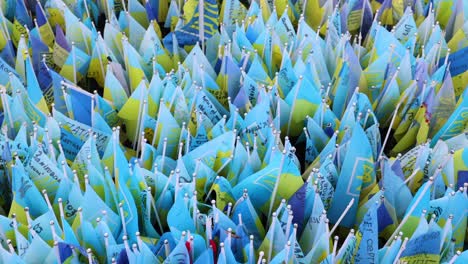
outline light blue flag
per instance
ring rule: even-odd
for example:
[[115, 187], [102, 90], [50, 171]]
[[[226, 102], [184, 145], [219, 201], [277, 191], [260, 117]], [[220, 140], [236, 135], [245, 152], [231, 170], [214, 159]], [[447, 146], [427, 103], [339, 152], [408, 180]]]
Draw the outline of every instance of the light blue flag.
[[223, 108], [215, 98], [208, 93], [204, 91], [200, 91], [196, 96], [195, 103], [195, 108], [199, 111], [200, 111], [206, 116], [207, 116], [212, 123], [215, 124], [221, 120], [223, 115], [224, 113], [225, 115], [225, 109], [224, 111], [218, 110]]
[[349, 232], [349, 233], [342, 245], [338, 251], [335, 259], [342, 262], [338, 262], [341, 263], [351, 263], [354, 261], [354, 257], [357, 247], [356, 248], [356, 243], [357, 239], [354, 233], [355, 232]]
[[218, 259], [217, 264], [223, 264], [238, 263], [235, 258], [231, 249], [231, 247], [226, 244], [226, 241], [222, 247], [221, 245], [220, 252]]
[[167, 142], [166, 155], [175, 158], [177, 153], [179, 139], [180, 137], [181, 128], [165, 104], [161, 104], [159, 110], [157, 125], [156, 135], [158, 144], [157, 153], [162, 154], [163, 153], [164, 139], [167, 138]]
[[407, 209], [406, 208], [405, 216], [407, 219], [406, 223], [404, 223], [401, 229], [405, 236], [410, 237], [414, 232], [416, 227], [420, 221], [420, 216], [423, 211], [429, 209], [430, 203], [430, 198], [431, 198], [429, 189], [431, 186], [430, 182], [425, 182], [419, 189], [413, 198]]
[[223, 241], [226, 239], [228, 231], [229, 228], [233, 230], [237, 229], [236, 228], [236, 224], [222, 211], [215, 207], [211, 210], [210, 216], [214, 219], [213, 236], [218, 236], [221, 241]]
[[105, 76], [104, 89], [104, 98], [105, 98], [113, 103], [117, 110], [120, 110], [123, 106], [127, 100], [128, 98], [126, 91], [121, 84], [112, 71], [110, 66], [107, 66], [106, 77]]
[[31, 222], [31, 229], [33, 229], [36, 234], [42, 238], [45, 242], [49, 244], [53, 242], [54, 240], [53, 233], [51, 228], [50, 221], [54, 221], [54, 227], [56, 234], [58, 237], [62, 236], [62, 231], [54, 214], [53, 211], [50, 210], [35, 219]]
[[66, 217], [61, 217], [61, 223], [63, 232], [63, 236], [62, 237], [63, 241], [67, 243], [76, 247], [80, 246], [80, 244], [72, 228], [69, 223], [65, 218]]
[[1, 260], [5, 263], [25, 263], [23, 259], [15, 253], [13, 254], [6, 250], [5, 250], [3, 246], [1, 247], [0, 248], [0, 260]]
[[376, 58], [380, 56], [389, 50], [390, 45], [393, 45], [392, 62], [397, 63], [405, 56], [406, 50], [402, 44], [396, 39], [396, 37], [385, 28], [379, 25], [377, 28], [377, 32], [375, 37], [374, 48], [375, 56]]
[[336, 222], [351, 200], [354, 199], [355, 201], [343, 219], [340, 225], [351, 228], [355, 225], [355, 218], [357, 211], [359, 198], [361, 194], [361, 190], [365, 183], [364, 181], [371, 180], [374, 173], [374, 164], [371, 146], [362, 128], [358, 123], [354, 127], [350, 141], [350, 144], [343, 163], [336, 187], [335, 193], [329, 213], [329, 218], [332, 223]]
[[72, 46], [71, 50], [61, 69], [60, 74], [66, 79], [76, 84], [84, 77], [85, 77], [89, 66], [91, 57], [84, 51], [76, 46]]
[[[33, 182], [26, 173], [22, 164], [18, 157], [16, 160], [16, 165], [12, 167], [12, 186], [14, 203], [16, 203], [23, 208], [29, 207], [29, 212], [32, 217], [37, 217], [48, 211], [47, 205], [41, 194], [38, 190]], [[24, 212], [16, 212], [17, 214]]]
[[[242, 180], [233, 189], [234, 198], [240, 198], [243, 194], [244, 189], [248, 189], [251, 200], [255, 208], [266, 214], [276, 206], [282, 198], [288, 199], [303, 185], [303, 181], [300, 175], [299, 169], [294, 162], [295, 155], [289, 152], [285, 154], [282, 154], [277, 151], [274, 156], [270, 159], [270, 163], [266, 167]], [[271, 197], [271, 193], [275, 188], [276, 183], [278, 185], [277, 189], [276, 197]], [[276, 199], [273, 203], [273, 208], [270, 208], [270, 199]], [[288, 185], [284, 185], [286, 181]]]
[[377, 117], [381, 124], [386, 124], [392, 115], [395, 110], [395, 105], [397, 104], [400, 97], [400, 89], [397, 82], [396, 77], [390, 76], [391, 80], [387, 80], [387, 84], [381, 92], [381, 96], [376, 99], [375, 113]]
[[402, 243], [401, 237], [399, 235], [396, 240], [395, 239], [389, 247], [385, 247], [379, 250], [379, 263], [386, 264], [394, 263], [393, 262], [397, 255]]
[[32, 238], [31, 244], [25, 253], [22, 258], [25, 263], [44, 263], [49, 253], [52, 249], [40, 236], [37, 235]]
[[[3, 72], [7, 73], [10, 72], [12, 73], [19, 78], [20, 78], [18, 74], [15, 70], [15, 69], [10, 66], [4, 59], [0, 57], [0, 68]], [[8, 74], [1, 74], [0, 79], [0, 84], [6, 86], [9, 81], [9, 77]]]
[[463, 129], [462, 124], [467, 121], [465, 117], [466, 115], [466, 110], [468, 107], [468, 90], [465, 91], [460, 97], [455, 110], [448, 119], [439, 131], [436, 133], [431, 141], [431, 145], [435, 145], [436, 142], [440, 139], [445, 140], [457, 135], [461, 133]]
[[309, 118], [307, 118], [307, 130], [308, 136], [312, 141], [318, 152], [320, 153], [324, 147], [325, 147], [329, 140], [329, 137], [328, 137], [320, 126], [320, 125], [316, 123], [315, 119]]
[[[36, 107], [42, 111], [44, 115], [49, 113], [46, 102], [36, 76], [36, 74], [33, 68], [32, 62], [29, 56], [25, 60], [26, 73], [27, 91], [28, 95], [30, 99]], [[35, 121], [40, 123], [42, 127], [45, 120], [41, 119]], [[29, 111], [26, 108], [25, 111]]]
[[201, 264], [210, 263], [214, 263], [214, 255], [213, 250], [212, 248], [208, 248], [195, 260], [194, 264]]
[[240, 221], [242, 220], [242, 225], [245, 227], [248, 232], [248, 234], [252, 234], [254, 237], [255, 248], [256, 247], [260, 246], [261, 238], [265, 237], [265, 230], [260, 218], [259, 218], [258, 214], [253, 206], [247, 193], [245, 193], [236, 203], [233, 209], [233, 220], [237, 225], [241, 225]]
[[413, 16], [413, 12], [412, 12], [411, 8], [406, 8], [405, 12], [402, 17], [395, 26], [395, 36], [401, 43], [405, 43], [412, 36], [418, 31], [417, 26]]
[[253, 138], [255, 133], [260, 134], [264, 137], [266, 136], [269, 128], [269, 124], [270, 124], [272, 120], [271, 113], [268, 100], [267, 101], [265, 97], [262, 101], [258, 101], [257, 103], [245, 117], [245, 123], [240, 135], [242, 137], [249, 141], [250, 144], [253, 145]]
[[100, 241], [92, 225], [88, 220], [82, 219], [80, 226], [78, 230], [80, 231], [77, 237], [81, 237], [81, 245], [86, 248], [91, 248], [96, 255], [102, 259], [105, 253], [105, 249], [103, 244]]
[[176, 246], [171, 252], [168, 257], [164, 260], [164, 263], [171, 264], [186, 263], [190, 263], [190, 256], [185, 244], [185, 243], [186, 242], [181, 239], [180, 239]]
[[180, 231], [180, 232], [184, 231], [197, 232], [194, 225], [193, 220], [187, 207], [184, 201], [184, 196], [180, 192], [179, 197], [176, 197], [173, 205], [169, 211], [167, 217], [168, 224], [170, 229]]
[[327, 258], [330, 252], [330, 245], [329, 236], [330, 236], [328, 228], [328, 220], [324, 217], [320, 220], [319, 227], [319, 231], [316, 238], [312, 248], [307, 254], [305, 258], [306, 263], [313, 263], [314, 260], [319, 263]]
[[457, 264], [462, 264], [467, 262], [468, 260], [468, 250], [466, 250], [462, 252], [457, 258], [454, 263]]
[[241, 71], [240, 71], [238, 66], [233, 60], [231, 56], [226, 55], [223, 59], [218, 77], [217, 82], [221, 89], [225, 89], [223, 90], [228, 92], [227, 93], [229, 97], [234, 98], [236, 97], [239, 91]]
[[[117, 127], [120, 120], [119, 120], [116, 108], [112, 103], [98, 94], [95, 94], [94, 111], [98, 113], [102, 117], [95, 117], [93, 121], [93, 126], [98, 130], [110, 134], [111, 132], [111, 127]], [[97, 119], [102, 119], [103, 123]]]
[[406, 186], [401, 178], [397, 176], [391, 168], [389, 162], [386, 160], [384, 160], [383, 173], [385, 176], [382, 180], [382, 187], [385, 189], [384, 194], [385, 198], [395, 209], [398, 219], [402, 219], [406, 210], [411, 202], [412, 198], [413, 198], [411, 192], [407, 186]]
[[47, 190], [47, 193], [52, 201], [55, 197], [56, 192], [59, 186], [60, 181], [64, 177], [62, 171], [58, 169], [54, 161], [50, 160], [43, 150], [38, 148], [35, 152], [32, 158], [26, 166], [27, 170], [30, 175], [31, 179], [38, 188]]
[[77, 172], [78, 176], [82, 177], [86, 174], [92, 174], [88, 170], [88, 166], [91, 165], [95, 168], [99, 168], [98, 172], [101, 173], [104, 171], [101, 168], [100, 158], [95, 143], [96, 141], [93, 136], [90, 136], [83, 145], [80, 150], [76, 156], [74, 161], [72, 167]]
[[[123, 212], [125, 221], [121, 224], [125, 226], [125, 230], [123, 227], [119, 239], [121, 239], [123, 235], [127, 235], [130, 241], [135, 241], [135, 233], [139, 230], [138, 223], [138, 213], [135, 201], [131, 193], [127, 184], [123, 179], [119, 177], [119, 173], [117, 170], [115, 178], [119, 181], [118, 190], [118, 195], [119, 203], [122, 203]], [[127, 171], [128, 173], [128, 166]]]
[[86, 184], [86, 190], [83, 197], [83, 202], [82, 207], [83, 211], [83, 218], [91, 223], [95, 223], [96, 219], [102, 216], [102, 212], [105, 211], [106, 213], [106, 218], [107, 224], [111, 230], [118, 230], [121, 225], [121, 221], [118, 215], [110, 208], [104, 202], [93, 189], [90, 184]]
[[449, 216], [450, 218], [450, 213], [453, 217], [452, 221], [453, 231], [453, 237], [455, 240], [455, 248], [458, 250], [462, 250], [464, 241], [467, 234], [462, 231], [467, 224], [467, 211], [468, 211], [466, 191], [458, 190], [453, 196], [449, 194], [448, 206], [447, 210], [443, 212], [443, 213], [439, 221], [440, 224], [444, 223]]
[[71, 105], [70, 104], [71, 109], [69, 109], [73, 114], [73, 119], [77, 121], [86, 125], [91, 126], [91, 116], [92, 108], [91, 110], [92, 100], [92, 94], [88, 92], [77, 87], [69, 87], [67, 90], [67, 97], [70, 101]]
[[139, 250], [140, 254], [138, 258], [139, 261], [141, 261], [141, 263], [159, 263], [158, 259], [157, 258], [153, 253], [150, 248], [146, 243], [140, 243], [139, 246]]
[[17, 225], [17, 223], [13, 223], [14, 229], [15, 239], [17, 252], [18, 256], [22, 257], [27, 251], [30, 245], [28, 239], [26, 239], [18, 229], [16, 225]]
[[355, 263], [378, 263], [378, 226], [377, 209], [378, 205], [374, 204], [369, 210], [364, 217], [359, 227], [358, 235], [357, 236], [361, 238], [356, 256], [355, 257]]
[[310, 82], [306, 77], [301, 78], [300, 76], [298, 81], [287, 95], [285, 99], [286, 103], [291, 107], [291, 111], [288, 120], [289, 120], [286, 132], [289, 136], [299, 135], [302, 131], [302, 124], [306, 116], [313, 116], [315, 113], [321, 102], [319, 91], [314, 82]]
[[319, 232], [323, 227], [323, 223], [322, 218], [324, 217], [323, 213], [325, 208], [321, 199], [318, 192], [311, 190], [306, 194], [311, 195], [305, 199], [310, 202], [312, 195], [313, 199], [312, 207], [310, 210], [306, 210], [306, 217], [307, 221], [305, 226], [303, 227], [303, 231], [300, 238], [299, 242], [301, 246], [302, 252], [309, 252], [313, 247], [316, 242], [320, 236]]
[[266, 68], [264, 64], [262, 59], [259, 54], [255, 53], [254, 56], [253, 60], [247, 72], [248, 75], [255, 81], [262, 84], [267, 85], [269, 84], [270, 80], [270, 78], [265, 70]]
[[440, 233], [438, 232], [429, 231], [409, 240], [400, 256], [400, 261], [421, 261], [440, 262], [440, 250], [439, 246], [440, 240]]
[[108, 260], [113, 258], [117, 261], [124, 261], [124, 260], [119, 258], [120, 256], [120, 252], [124, 251], [125, 249], [125, 248], [124, 244], [110, 244], [106, 249], [106, 255]]
[[281, 223], [279, 222], [277, 217], [273, 217], [272, 222], [266, 235], [262, 243], [258, 249], [265, 252], [265, 258], [272, 259], [276, 255], [281, 252], [285, 245], [286, 245], [287, 239], [281, 227]]

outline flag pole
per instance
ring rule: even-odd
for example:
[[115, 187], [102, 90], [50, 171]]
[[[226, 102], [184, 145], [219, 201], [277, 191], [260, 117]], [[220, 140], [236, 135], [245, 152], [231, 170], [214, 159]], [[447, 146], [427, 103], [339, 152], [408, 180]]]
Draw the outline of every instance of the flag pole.
[[293, 114], [297, 97], [302, 84], [303, 76], [299, 76], [299, 79], [297, 84], [297, 88], [295, 92], [294, 97], [293, 103], [291, 107], [290, 112], [288, 123], [287, 131], [287, 135], [289, 135], [291, 123], [291, 121]]
[[[38, 29], [39, 29], [38, 22], [37, 24], [37, 20], [35, 17], [33, 20], [34, 26]], [[40, 40], [45, 43], [45, 41], [44, 41], [40, 32], [40, 30], [37, 31], [37, 32]]]
[[166, 258], [170, 255], [171, 250], [170, 247], [169, 242], [166, 238], [166, 240], [164, 240], [164, 247]]
[[50, 224], [51, 233], [52, 233], [53, 240], [56, 244], [58, 242], [57, 238], [59, 238], [59, 237], [56, 232], [55, 225], [55, 221], [51, 220], [50, 220], [49, 224]]
[[285, 246], [285, 250], [286, 252], [284, 261], [285, 263], [289, 263], [290, 256], [289, 258], [289, 256], [291, 248], [291, 242], [288, 240]]
[[204, 0], [199, 0], [198, 4], [199, 14], [199, 37], [201, 42], [201, 46], [203, 53], [205, 50], [205, 45], [204, 26]]
[[400, 256], [405, 249], [406, 247], [406, 245], [409, 239], [408, 237], [405, 237], [403, 242], [394, 260], [393, 264], [395, 264], [399, 263], [399, 260]]
[[124, 213], [123, 204], [121, 203], [119, 203], [119, 212], [122, 224], [122, 227], [124, 236], [123, 240], [126, 241], [127, 233], [128, 235], [127, 230], [125, 222], [125, 217]]
[[333, 233], [338, 227], [340, 223], [346, 215], [347, 213], [351, 208], [354, 203], [354, 198], [351, 199], [351, 200], [335, 224], [329, 234], [330, 237]]
[[137, 145], [136, 153], [137, 155], [141, 148], [142, 152], [143, 150], [143, 145], [145, 139], [144, 134], [145, 136], [144, 127], [145, 116], [144, 116], [147, 111], [147, 99], [143, 100], [142, 112], [142, 116], [140, 118], [138, 126], [138, 131], [136, 136], [138, 137], [137, 140]]
[[197, 190], [193, 191], [192, 200], [193, 198], [192, 205], [193, 209], [192, 210], [192, 219], [195, 227], [197, 227], [197, 217], [199, 213], [199, 211], [197, 205], [198, 200], [197, 197]]
[[398, 113], [398, 110], [401, 104], [401, 100], [396, 106], [395, 110], [393, 115], [388, 129], [383, 143], [378, 157], [379, 160], [383, 158], [382, 154], [383, 156], [384, 149], [390, 135], [391, 130], [394, 122]]
[[337, 255], [337, 249], [339, 238], [339, 236], [335, 236], [334, 239], [333, 245], [332, 258], [332, 263], [335, 263], [336, 253]]
[[[160, 229], [162, 235], [163, 231], [163, 227], [157, 210], [156, 209], [155, 201], [151, 193], [151, 187], [148, 187], [147, 190], [147, 195], [149, 195], [151, 206], [149, 210], [149, 215], [151, 218], [151, 207], [153, 207], [153, 209], [155, 212], [155, 214], [156, 220]], [[155, 190], [155, 194], [157, 190], [157, 188], [156, 187]]]
[[128, 237], [127, 235], [123, 235], [122, 239], [123, 241], [125, 250], [127, 254], [127, 256], [131, 256], [133, 252], [132, 251], [128, 242]]
[[259, 264], [263, 263], [263, 259], [264, 261], [263, 257], [265, 253], [263, 252], [265, 251], [260, 251], [259, 253], [259, 257], [257, 263], [258, 264]]
[[8, 240], [6, 241], [8, 246], [8, 248], [11, 254], [14, 255], [16, 254], [15, 250], [12, 244], [12, 241], [10, 239], [6, 239]]
[[405, 180], [402, 185], [407, 185], [407, 183], [411, 181], [416, 175], [419, 172], [420, 168], [416, 168], [408, 178], [406, 179]]
[[[100, 48], [99, 36], [100, 37], [101, 37], [101, 33], [102, 32], [98, 31], [98, 36], [95, 41], [96, 45], [96, 51], [98, 56], [98, 60], [100, 65], [101, 73], [102, 71], [102, 77], [105, 84], [106, 70], [109, 70], [110, 66], [110, 62], [108, 62], [107, 68], [108, 69], [104, 70], [104, 66], [102, 60], [102, 54]], [[93, 24], [94, 26], [94, 23]]]
[[[159, 122], [160, 119], [158, 118], [156, 121], [156, 123], [154, 129], [152, 141], [151, 145], [154, 146], [156, 138], [157, 138]], [[160, 116], [161, 112], [161, 105], [164, 104], [164, 100], [165, 99], [161, 98], [159, 103], [158, 116]], [[161, 170], [163, 171], [163, 166]], [[167, 141], [166, 138], [165, 140]], [[164, 154], [164, 151], [163, 152]]]
[[448, 264], [452, 264], [455, 263], [456, 259], [461, 255], [461, 251], [458, 250], [454, 256], [452, 257], [448, 263]]
[[6, 88], [2, 85], [0, 85], [1, 91], [1, 96], [3, 108], [7, 115], [9, 120], [10, 127], [13, 131], [14, 128], [14, 124], [13, 121], [12, 116], [9, 105], [6, 95]]
[[208, 201], [210, 196], [213, 191], [213, 186], [220, 178], [220, 176], [216, 176], [215, 180], [214, 180], [208, 193], [206, 194], [205, 203]]
[[75, 47], [75, 43], [73, 42], [71, 43], [72, 47], [71, 50], [72, 54], [72, 58], [73, 72], [74, 83], [77, 85], [77, 79], [76, 68], [76, 64]]
[[[139, 106], [138, 113], [136, 129], [134, 138], [133, 143], [133, 148], [134, 150], [137, 145], [138, 140], [139, 142], [139, 136], [141, 121], [145, 105], [146, 105], [146, 99], [144, 99], [144, 95], [142, 90], [140, 93], [140, 102], [141, 102]], [[142, 81], [140, 83], [144, 81], [142, 79]]]
[[[0, 7], [0, 12], [2, 19], [3, 17], [2, 22], [3, 30], [1, 30], [6, 36], [7, 40], [11, 43], [12, 42], [11, 37], [9, 33], [7, 23], [6, 25], [6, 20], [7, 20], [3, 13], [3, 9], [1, 8]], [[41, 8], [42, 10], [42, 7]]]
[[163, 201], [164, 197], [165, 194], [169, 185], [169, 184], [172, 180], [173, 176], [175, 173], [175, 172], [173, 169], [170, 173], [168, 180], [165, 185], [163, 190], [162, 191], [160, 196], [160, 200], [157, 201], [156, 204], [157, 202], [157, 207], [159, 208], [162, 201]]
[[60, 253], [58, 245], [58, 241], [55, 240], [53, 246], [54, 244], [54, 252], [56, 256], [58, 264], [59, 263], [64, 263], [61, 260]]
[[[279, 182], [281, 177], [284, 164], [287, 152], [285, 151], [287, 150], [283, 150], [282, 155], [281, 161], [279, 167], [278, 173], [274, 187], [271, 197], [269, 208], [268, 216], [268, 220], [267, 223], [271, 222], [270, 221], [270, 217], [272, 214], [273, 207], [276, 199], [276, 195], [279, 187]], [[271, 255], [270, 257], [269, 255], [269, 261], [270, 259]]]
[[403, 226], [409, 218], [410, 216], [414, 211], [419, 203], [422, 199], [424, 195], [430, 188], [434, 181], [434, 177], [430, 177], [428, 183], [421, 192], [421, 193], [417, 199], [416, 200], [412, 207], [410, 207], [408, 212], [390, 237], [387, 241], [384, 247], [388, 246], [393, 239], [400, 231]]

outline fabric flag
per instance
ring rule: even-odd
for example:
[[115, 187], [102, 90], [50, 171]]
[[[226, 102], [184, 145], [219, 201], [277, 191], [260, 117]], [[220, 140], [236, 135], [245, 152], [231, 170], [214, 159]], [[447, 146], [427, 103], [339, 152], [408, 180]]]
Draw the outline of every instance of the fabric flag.
[[44, 200], [41, 194], [37, 189], [35, 184], [33, 182], [28, 176], [25, 171], [23, 165], [17, 157], [15, 166], [13, 166], [12, 171], [12, 181], [13, 199], [12, 204], [9, 215], [16, 214], [16, 219], [23, 224], [27, 224], [26, 216], [24, 212], [25, 206], [30, 208], [29, 212], [32, 217], [37, 217], [41, 215], [47, 211], [47, 205]]
[[47, 46], [52, 47], [54, 40], [55, 37], [49, 22], [40, 2], [36, 4], [36, 19], [39, 32], [41, 39]]
[[[352, 199], [358, 200], [364, 187], [374, 179], [374, 164], [371, 147], [362, 127], [357, 123], [353, 129], [349, 147], [344, 160], [343, 163], [336, 187], [335, 193], [329, 213], [330, 222], [335, 223], [346, 207], [351, 200]], [[356, 201], [344, 217], [340, 224], [351, 229], [355, 223], [355, 217], [357, 212], [358, 206]]]
[[90, 61], [90, 56], [85, 52], [76, 46], [72, 45], [71, 50], [67, 56], [65, 61], [59, 74], [76, 84], [83, 78], [86, 76], [86, 72], [88, 68]]
[[171, 50], [173, 45], [175, 44], [172, 39], [174, 34], [178, 44], [180, 47], [195, 45], [197, 41], [201, 40], [202, 44], [207, 39], [213, 36], [217, 30], [219, 25], [218, 18], [218, 4], [212, 0], [192, 0], [184, 5], [184, 13], [188, 22], [181, 28], [176, 29], [175, 31], [168, 34], [163, 40], [166, 47]]
[[185, 245], [185, 241], [182, 239], [180, 239], [176, 246], [170, 253], [167, 257], [165, 261], [165, 262], [170, 263], [190, 263], [190, 256], [188, 251]]
[[440, 260], [439, 250], [440, 233], [438, 232], [429, 231], [425, 233], [414, 238], [409, 240], [399, 259], [401, 261], [426, 261], [439, 262]]
[[297, 135], [302, 131], [302, 126], [300, 125], [304, 120], [307, 115], [312, 116], [320, 105], [320, 97], [318, 93], [318, 89], [315, 85], [308, 81], [308, 79], [299, 77], [298, 83], [294, 86], [286, 97], [285, 100], [291, 108], [287, 130], [287, 134], [292, 135], [290, 136]]
[[467, 92], [465, 91], [458, 100], [456, 108], [447, 121], [433, 138], [431, 142], [437, 142], [437, 140], [442, 139], [442, 140], [450, 138], [461, 133], [464, 128], [466, 123], [465, 112], [467, 108], [468, 101], [467, 96]]
[[379, 228], [378, 215], [378, 205], [374, 204], [369, 210], [364, 217], [359, 227], [357, 235], [357, 239], [358, 249], [354, 260], [357, 263], [378, 263], [378, 232]]
[[134, 90], [131, 95], [119, 111], [118, 116], [123, 119], [126, 126], [126, 130], [128, 139], [135, 142], [140, 133], [139, 132], [140, 128], [139, 127], [142, 116], [144, 102], [147, 98], [147, 94], [146, 81], [141, 79], [140, 78], [138, 86]]
[[282, 229], [281, 228], [281, 223], [279, 222], [277, 217], [273, 216], [271, 224], [269, 229], [262, 243], [259, 248], [259, 250], [265, 252], [266, 257], [271, 259], [271, 258], [279, 253], [283, 249], [286, 242], [286, 238]]
[[257, 213], [247, 193], [246, 193], [235, 203], [233, 210], [233, 214], [240, 217], [234, 218], [234, 222], [239, 225], [241, 220], [243, 226], [245, 226], [254, 237], [257, 240], [254, 240], [256, 246], [259, 246], [259, 239], [265, 236], [265, 230], [260, 218]]
[[[277, 152], [273, 158], [269, 165], [240, 182], [233, 188], [233, 193], [236, 198], [240, 198], [242, 196], [244, 189], [249, 190], [249, 195], [255, 208], [259, 208], [264, 214], [268, 214], [270, 207], [271, 199], [274, 200], [273, 205], [278, 204], [281, 198], [288, 199], [302, 186], [303, 182], [298, 169], [288, 154], [282, 154]], [[275, 197], [271, 197], [271, 195], [266, 195], [266, 193], [270, 193], [277, 188], [277, 192]], [[283, 184], [288, 181], [288, 185]]]
[[406, 222], [402, 225], [401, 230], [405, 235], [405, 236], [410, 237], [414, 232], [416, 227], [420, 221], [420, 216], [423, 211], [429, 208], [430, 194], [428, 189], [431, 185], [430, 180], [421, 186], [406, 210], [405, 217], [403, 221], [406, 220]]

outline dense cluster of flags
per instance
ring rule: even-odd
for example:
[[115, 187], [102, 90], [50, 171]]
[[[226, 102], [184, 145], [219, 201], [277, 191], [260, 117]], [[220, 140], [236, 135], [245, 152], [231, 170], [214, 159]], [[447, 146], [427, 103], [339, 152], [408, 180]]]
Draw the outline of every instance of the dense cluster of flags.
[[279, 0], [275, 1], [203, 0], [97, 0], [5, 0], [0, 5], [0, 159], [0, 263], [212, 263], [467, 263], [468, 163], [468, 0]]

